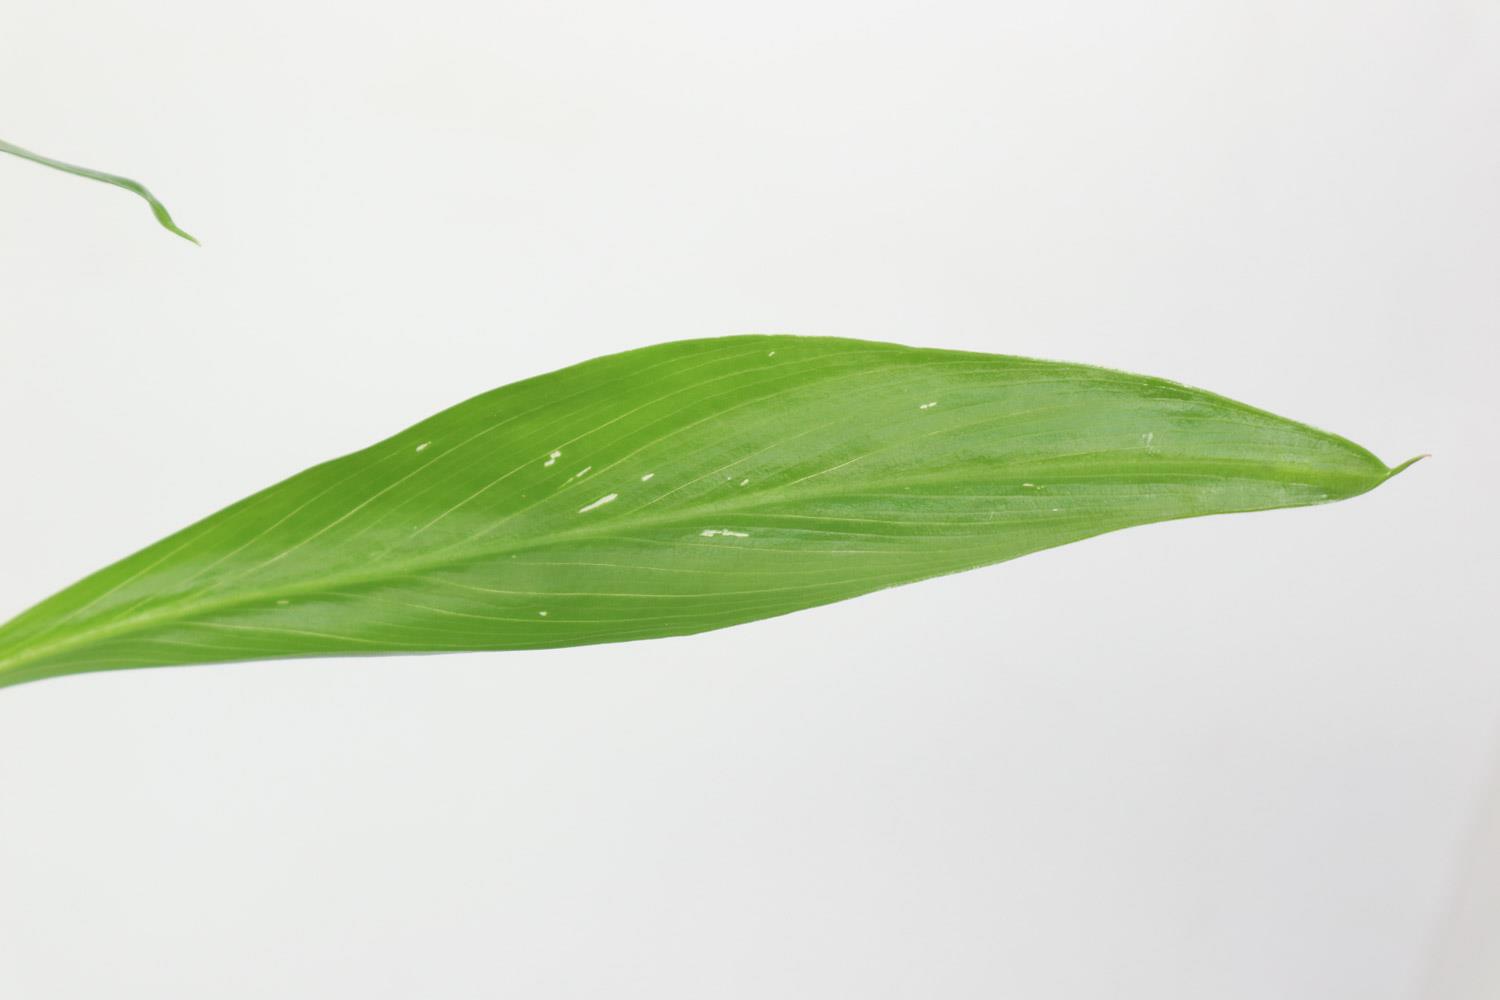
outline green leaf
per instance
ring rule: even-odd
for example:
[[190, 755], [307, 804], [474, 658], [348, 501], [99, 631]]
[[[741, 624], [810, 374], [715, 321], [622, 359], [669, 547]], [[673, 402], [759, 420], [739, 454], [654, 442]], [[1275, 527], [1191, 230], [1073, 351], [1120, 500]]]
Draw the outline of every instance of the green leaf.
[[95, 574], [0, 627], [0, 685], [87, 671], [298, 656], [534, 649], [688, 634], [782, 614], [999, 561], [1129, 526], [1199, 515], [1317, 504], [1361, 494], [1396, 474], [1368, 451], [1342, 438], [1173, 382], [1078, 365], [847, 340], [748, 335], [666, 344], [594, 360], [482, 394], [363, 450], [301, 472]]
[[143, 185], [131, 179], [56, 160], [0, 140], [0, 151], [64, 172], [120, 187], [141, 197], [148, 203], [157, 221], [169, 231], [195, 244], [200, 241], [177, 226], [165, 206]]

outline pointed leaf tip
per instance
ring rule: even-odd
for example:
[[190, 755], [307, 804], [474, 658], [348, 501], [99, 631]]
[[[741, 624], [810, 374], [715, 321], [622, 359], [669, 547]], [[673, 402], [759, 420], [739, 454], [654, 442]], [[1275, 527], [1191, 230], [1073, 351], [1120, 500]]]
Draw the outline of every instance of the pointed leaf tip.
[[1432, 457], [1430, 453], [1422, 453], [1411, 458], [1390, 469], [1385, 479], [1393, 478], [1417, 463], [1425, 459]]
[[164, 205], [143, 185], [131, 179], [53, 159], [4, 141], [0, 139], [0, 151], [66, 173], [109, 184], [131, 192], [146, 201], [159, 224], [168, 231], [200, 247], [200, 241], [177, 225]]

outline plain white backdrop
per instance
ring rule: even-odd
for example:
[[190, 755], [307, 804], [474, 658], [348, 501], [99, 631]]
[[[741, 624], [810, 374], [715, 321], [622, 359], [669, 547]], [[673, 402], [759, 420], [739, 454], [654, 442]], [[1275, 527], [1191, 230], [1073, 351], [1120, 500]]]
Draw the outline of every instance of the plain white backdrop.
[[1152, 526], [811, 612], [693, 638], [541, 653], [258, 664], [75, 677], [0, 691], [0, 996], [22, 1000], [221, 998], [940, 997], [1358, 1000], [1494, 997], [1500, 989], [1500, 672], [1493, 638], [1497, 588], [1495, 376], [1500, 288], [1500, 10], [1489, 0], [1088, 3], [255, 2], [6, 0], [0, 19], [0, 138], [147, 182], [205, 245], [200, 251], [159, 230], [131, 195], [10, 159], [0, 164], [0, 618], [238, 497], [492, 387], [593, 356], [663, 340], [751, 331], [836, 335], [1091, 362], [1194, 383], [1355, 438], [1392, 463], [1423, 451], [1436, 456], [1370, 495], [1328, 507]]

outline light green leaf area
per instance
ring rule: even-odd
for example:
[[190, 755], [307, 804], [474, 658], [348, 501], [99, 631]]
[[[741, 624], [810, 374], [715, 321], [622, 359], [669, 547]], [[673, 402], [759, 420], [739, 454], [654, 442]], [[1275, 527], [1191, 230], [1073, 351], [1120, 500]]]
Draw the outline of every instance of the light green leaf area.
[[156, 220], [167, 230], [195, 244], [200, 243], [197, 239], [177, 226], [165, 206], [143, 185], [131, 179], [53, 159], [4, 141], [0, 139], [0, 151], [27, 160], [67, 173], [113, 185], [136, 194], [147, 202]]
[[1201, 391], [1158, 379], [1079, 365], [838, 339], [747, 336], [663, 344], [595, 360], [477, 396], [363, 450], [302, 472], [94, 574], [0, 627], [0, 685], [84, 671], [285, 657], [545, 648], [682, 635], [753, 621], [996, 562], [1133, 525], [1193, 516], [1325, 503], [1367, 492], [1397, 472], [1349, 440]]

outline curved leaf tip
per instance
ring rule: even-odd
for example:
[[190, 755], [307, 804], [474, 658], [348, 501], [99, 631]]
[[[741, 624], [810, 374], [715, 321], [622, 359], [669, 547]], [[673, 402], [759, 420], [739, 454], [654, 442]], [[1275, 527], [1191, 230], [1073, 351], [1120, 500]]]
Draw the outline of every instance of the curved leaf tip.
[[113, 185], [136, 194], [147, 202], [155, 218], [163, 228], [197, 245], [201, 245], [199, 240], [178, 226], [163, 203], [158, 199], [143, 185], [131, 179], [53, 159], [4, 141], [0, 139], [0, 151], [67, 173]]
[[1430, 453], [1423, 453], [1410, 458], [1396, 466], [1390, 469], [1387, 478], [1393, 478], [1419, 462], [1425, 459], [1432, 457]]
[[1320, 504], [1365, 493], [1399, 472], [1347, 439], [1175, 382], [1078, 365], [828, 338], [749, 336], [671, 343], [602, 358], [500, 388], [448, 409], [366, 449], [303, 471], [88, 577], [0, 627], [0, 686], [71, 673], [153, 666], [310, 656], [532, 649], [683, 635], [754, 621], [993, 563], [1135, 525], [1202, 515]]

